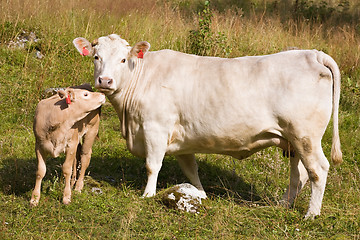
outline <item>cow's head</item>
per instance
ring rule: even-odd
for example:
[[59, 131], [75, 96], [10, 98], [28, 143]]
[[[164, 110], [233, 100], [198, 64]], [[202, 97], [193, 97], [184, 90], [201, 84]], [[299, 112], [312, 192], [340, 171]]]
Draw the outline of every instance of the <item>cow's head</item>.
[[150, 48], [150, 44], [148, 42], [144, 41], [136, 43], [132, 48], [127, 41], [112, 33], [111, 35], [99, 38], [90, 43], [87, 39], [79, 37], [73, 40], [73, 43], [78, 51], [83, 55], [92, 56], [94, 60], [95, 69], [94, 73], [95, 83], [95, 87], [106, 94], [109, 95], [121, 90], [126, 82], [130, 80], [132, 72], [135, 66], [136, 61], [135, 60], [143, 54], [144, 56]]

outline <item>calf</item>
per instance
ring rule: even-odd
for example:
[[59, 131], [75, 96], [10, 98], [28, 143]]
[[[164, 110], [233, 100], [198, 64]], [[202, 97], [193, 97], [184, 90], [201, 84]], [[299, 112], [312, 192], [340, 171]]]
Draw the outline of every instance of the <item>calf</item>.
[[[75, 191], [81, 191], [83, 187], [83, 183], [85, 172], [89, 164], [92, 151], [92, 145], [97, 135], [100, 118], [100, 107], [105, 101], [105, 95], [101, 93], [91, 92], [91, 85], [83, 85], [77, 87], [61, 90], [55, 95], [39, 102], [36, 109], [33, 128], [34, 134], [36, 139], [35, 150], [38, 162], [38, 167], [36, 175], [36, 181], [30, 202], [32, 206], [38, 205], [40, 197], [41, 182], [46, 172], [45, 158], [48, 154], [54, 157], [58, 157], [62, 152], [66, 152], [66, 158], [62, 168], [65, 179], [65, 187], [63, 195], [63, 204], [69, 204], [71, 200], [71, 187], [75, 184], [76, 162], [76, 151], [81, 149], [81, 168], [79, 178], [75, 187]], [[74, 164], [74, 173], [72, 183], [70, 183], [72, 168]], [[83, 137], [83, 142], [82, 147], [78, 144]]]

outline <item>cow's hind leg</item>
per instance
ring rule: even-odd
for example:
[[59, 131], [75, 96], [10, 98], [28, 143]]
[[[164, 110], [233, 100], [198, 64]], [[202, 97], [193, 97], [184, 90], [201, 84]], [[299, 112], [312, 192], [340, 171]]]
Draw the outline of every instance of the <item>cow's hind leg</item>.
[[308, 176], [307, 171], [304, 166], [302, 162], [300, 161], [300, 157], [299, 153], [295, 152], [293, 157], [290, 156], [290, 182], [288, 187], [286, 191], [283, 196], [282, 202], [280, 203], [286, 207], [290, 207], [293, 203], [295, 199], [308, 180]]
[[203, 188], [199, 178], [198, 171], [198, 166], [194, 154], [190, 154], [186, 155], [180, 155], [176, 156], [177, 159], [182, 170], [185, 175], [196, 188], [202, 192], [204, 197], [206, 197], [206, 194]]
[[34, 189], [32, 193], [32, 196], [30, 201], [30, 205], [33, 206], [37, 206], [39, 202], [40, 198], [41, 188], [41, 184], [42, 180], [46, 173], [45, 155], [36, 145], [36, 149], [35, 150], [38, 162], [38, 166], [36, 174], [36, 181]]
[[311, 196], [308, 210], [304, 218], [313, 218], [320, 215], [321, 206], [326, 184], [328, 171], [330, 165], [323, 152], [321, 146], [321, 140], [312, 140], [308, 137], [304, 137], [295, 142], [295, 147], [299, 151], [302, 162], [304, 166], [307, 171], [309, 178], [311, 182]]

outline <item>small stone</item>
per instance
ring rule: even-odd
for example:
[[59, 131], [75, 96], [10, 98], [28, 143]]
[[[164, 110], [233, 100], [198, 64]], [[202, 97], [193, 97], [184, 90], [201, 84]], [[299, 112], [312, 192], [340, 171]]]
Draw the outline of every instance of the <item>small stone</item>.
[[36, 51], [36, 58], [41, 59], [45, 56], [39, 51]]
[[97, 194], [102, 194], [103, 193], [101, 189], [96, 187], [94, 187], [90, 190], [94, 193]]

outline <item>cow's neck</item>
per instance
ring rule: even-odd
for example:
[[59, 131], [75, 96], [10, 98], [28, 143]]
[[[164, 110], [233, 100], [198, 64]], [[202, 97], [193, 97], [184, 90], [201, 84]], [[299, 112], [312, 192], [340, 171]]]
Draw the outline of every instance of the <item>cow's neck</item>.
[[119, 92], [110, 96], [109, 95], [109, 99], [112, 104], [116, 110], [121, 123], [121, 128], [123, 137], [130, 141], [127, 142], [132, 142], [131, 138], [132, 134], [131, 133], [131, 129], [128, 122], [133, 115], [136, 114], [137, 104], [137, 97], [139, 96], [139, 92], [138, 83], [142, 73], [144, 63], [142, 59], [138, 58], [134, 60], [134, 67], [130, 70], [129, 77], [129, 81], [124, 82], [124, 85]]

